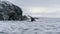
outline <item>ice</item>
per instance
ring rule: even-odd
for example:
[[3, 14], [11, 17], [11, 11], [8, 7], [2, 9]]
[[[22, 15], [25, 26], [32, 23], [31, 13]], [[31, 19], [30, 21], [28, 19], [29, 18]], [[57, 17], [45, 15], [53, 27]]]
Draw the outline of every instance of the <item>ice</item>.
[[49, 18], [48, 19], [46, 18], [41, 18], [37, 20], [32, 22], [26, 21], [0, 21], [0, 34], [60, 34], [60, 19], [56, 18], [51, 18], [53, 19]]

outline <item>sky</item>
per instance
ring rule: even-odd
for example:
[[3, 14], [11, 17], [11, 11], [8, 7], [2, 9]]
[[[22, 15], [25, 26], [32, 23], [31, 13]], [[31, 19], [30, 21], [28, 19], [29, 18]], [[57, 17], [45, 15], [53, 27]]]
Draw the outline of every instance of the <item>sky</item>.
[[[9, 1], [14, 4], [22, 8], [23, 12], [24, 15], [28, 15], [41, 17], [60, 17], [60, 0], [7, 0], [8, 1]], [[5, 0], [3, 0], [5, 1], [7, 1]]]

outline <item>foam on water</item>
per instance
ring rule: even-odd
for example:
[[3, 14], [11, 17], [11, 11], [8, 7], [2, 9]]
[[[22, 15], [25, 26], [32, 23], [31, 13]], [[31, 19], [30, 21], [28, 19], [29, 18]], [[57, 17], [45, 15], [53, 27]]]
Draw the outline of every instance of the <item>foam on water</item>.
[[49, 18], [48, 19], [46, 18], [42, 18], [38, 19], [38, 20], [33, 22], [25, 21], [0, 21], [0, 34], [60, 34], [60, 19], [59, 19], [55, 18], [57, 19], [53, 18], [55, 19], [51, 18], [53, 19]]

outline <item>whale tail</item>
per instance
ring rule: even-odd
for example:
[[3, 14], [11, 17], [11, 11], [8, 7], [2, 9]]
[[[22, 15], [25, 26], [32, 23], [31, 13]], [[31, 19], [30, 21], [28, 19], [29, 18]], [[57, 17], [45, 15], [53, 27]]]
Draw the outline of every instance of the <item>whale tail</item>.
[[34, 21], [36, 20], [32, 17], [28, 15], [29, 16], [31, 20], [29, 21]]

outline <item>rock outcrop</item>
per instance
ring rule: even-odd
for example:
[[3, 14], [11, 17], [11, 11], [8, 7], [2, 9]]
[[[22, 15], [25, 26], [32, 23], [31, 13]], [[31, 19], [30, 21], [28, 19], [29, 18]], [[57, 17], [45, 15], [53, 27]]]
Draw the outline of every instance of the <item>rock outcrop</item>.
[[0, 4], [0, 20], [22, 20], [22, 14], [23, 12], [20, 7], [17, 6], [7, 1], [1, 1]]

